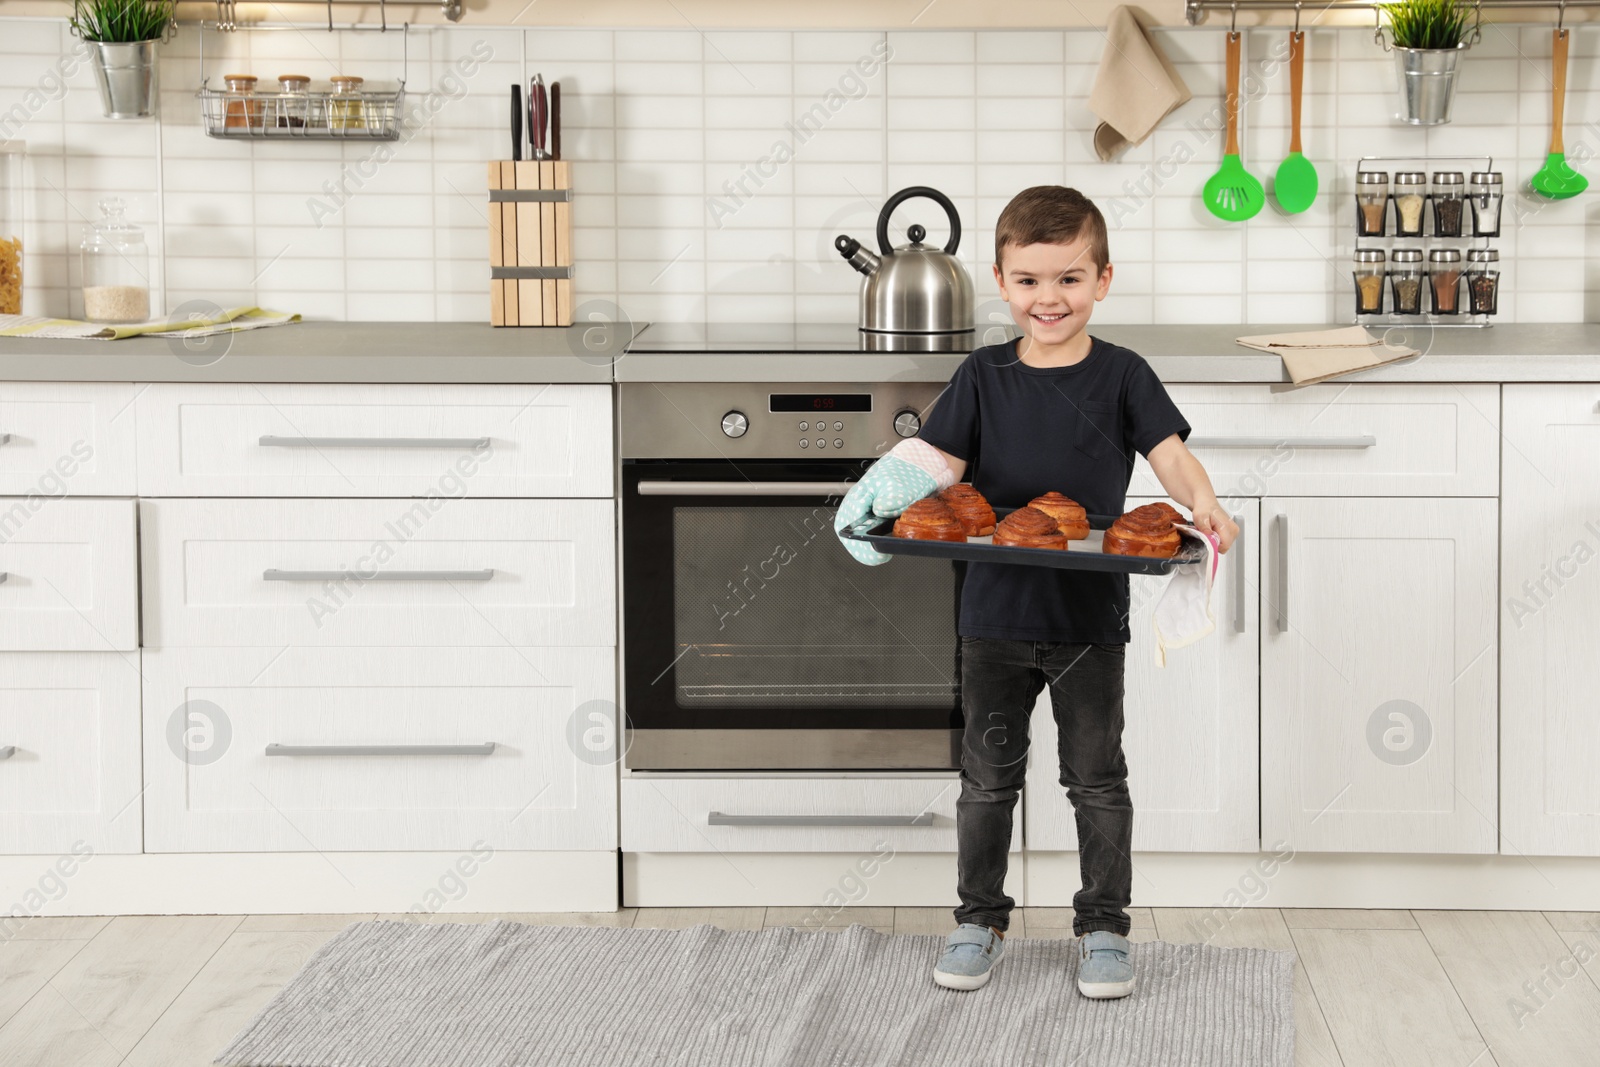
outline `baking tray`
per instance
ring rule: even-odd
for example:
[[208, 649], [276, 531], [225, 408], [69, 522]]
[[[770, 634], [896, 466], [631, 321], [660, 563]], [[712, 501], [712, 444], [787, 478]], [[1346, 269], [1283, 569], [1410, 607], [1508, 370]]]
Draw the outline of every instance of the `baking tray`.
[[[893, 536], [891, 532], [895, 518], [886, 518], [866, 528], [863, 523], [844, 531], [845, 536], [870, 543], [879, 551], [892, 554], [1035, 566], [1106, 573], [1167, 575], [1178, 566], [1203, 560], [1206, 550], [1191, 538], [1186, 537], [1178, 553], [1170, 560], [1109, 554], [1102, 551], [1103, 532], [1119, 517], [1087, 514], [1092, 531], [1086, 539], [1069, 541], [1067, 550], [992, 545], [990, 536], [971, 537], [964, 543], [909, 539]], [[1017, 509], [995, 508], [997, 520]]]

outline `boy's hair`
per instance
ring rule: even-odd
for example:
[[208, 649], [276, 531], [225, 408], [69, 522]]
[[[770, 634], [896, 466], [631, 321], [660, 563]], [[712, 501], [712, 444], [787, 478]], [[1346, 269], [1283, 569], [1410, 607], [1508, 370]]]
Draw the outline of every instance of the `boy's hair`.
[[1093, 202], [1075, 189], [1057, 185], [1040, 185], [1028, 188], [1017, 194], [1003, 210], [996, 224], [995, 239], [995, 265], [1000, 266], [1004, 248], [1008, 245], [1020, 246], [1037, 243], [1066, 243], [1087, 235], [1089, 256], [1094, 260], [1097, 278], [1109, 262], [1107, 230], [1103, 216]]

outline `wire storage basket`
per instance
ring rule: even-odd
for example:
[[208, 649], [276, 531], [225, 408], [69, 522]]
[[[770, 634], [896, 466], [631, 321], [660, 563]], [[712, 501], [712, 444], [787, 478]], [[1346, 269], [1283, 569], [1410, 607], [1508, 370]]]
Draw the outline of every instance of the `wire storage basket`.
[[396, 91], [326, 92], [251, 92], [215, 89], [204, 83], [199, 91], [205, 133], [214, 138], [281, 139], [397, 141], [405, 94], [403, 81]]

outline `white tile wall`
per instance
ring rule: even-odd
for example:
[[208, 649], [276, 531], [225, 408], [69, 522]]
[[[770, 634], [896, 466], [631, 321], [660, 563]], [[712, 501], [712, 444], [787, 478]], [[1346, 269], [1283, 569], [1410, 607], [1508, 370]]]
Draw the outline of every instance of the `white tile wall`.
[[[955, 200], [964, 226], [960, 251], [985, 302], [992, 296], [993, 223], [1009, 197], [1030, 183], [1072, 184], [1095, 198], [1110, 223], [1115, 280], [1098, 322], [1278, 322], [1344, 320], [1351, 310], [1350, 174], [1361, 155], [1491, 153], [1513, 188], [1524, 186], [1549, 147], [1549, 29], [1492, 25], [1464, 59], [1453, 123], [1423, 130], [1393, 122], [1392, 64], [1364, 29], [1310, 30], [1303, 135], [1324, 191], [1308, 213], [1285, 217], [1272, 204], [1247, 224], [1222, 223], [1205, 212], [1197, 194], [1220, 160], [1223, 33], [1217, 26], [1158, 30], [1158, 39], [1195, 96], [1149, 139], [1109, 165], [1094, 157], [1088, 99], [1105, 41], [1099, 31], [987, 32], [724, 32], [434, 27], [401, 35], [297, 29], [222, 35], [188, 26], [163, 50], [161, 116], [144, 122], [103, 120], [92, 75], [61, 20], [0, 18], [0, 138], [25, 142], [26, 311], [78, 316], [78, 243], [102, 196], [120, 194], [151, 237], [154, 298], [170, 310], [197, 299], [296, 310], [311, 318], [487, 320], [484, 160], [508, 154], [508, 85], [538, 72], [563, 84], [564, 155], [573, 162], [577, 302], [613, 302], [635, 319], [854, 321], [858, 278], [831, 247], [840, 232], [869, 240], [883, 199], [904, 185], [931, 184]], [[414, 119], [396, 144], [252, 143], [207, 139], [198, 128], [202, 42], [206, 76], [247, 69], [269, 85], [279, 73], [361, 73], [378, 86], [405, 73]], [[1508, 206], [1502, 250], [1502, 321], [1578, 321], [1600, 317], [1600, 210], [1593, 194], [1551, 204], [1519, 193]], [[1286, 29], [1249, 31], [1243, 145], [1245, 164], [1267, 184], [1288, 144]], [[1569, 160], [1600, 156], [1600, 24], [1574, 28], [1565, 135]], [[942, 244], [948, 228], [925, 201], [897, 212], [894, 233], [917, 220]]]

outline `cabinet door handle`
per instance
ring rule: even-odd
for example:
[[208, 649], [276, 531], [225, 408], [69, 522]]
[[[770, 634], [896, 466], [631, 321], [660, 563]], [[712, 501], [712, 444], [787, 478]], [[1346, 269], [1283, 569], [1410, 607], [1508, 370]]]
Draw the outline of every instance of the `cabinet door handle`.
[[0, 446], [10, 442], [12, 435], [8, 432], [0, 433]]
[[1274, 519], [1276, 536], [1277, 578], [1277, 603], [1276, 607], [1277, 625], [1278, 632], [1288, 632], [1288, 600], [1287, 595], [1289, 568], [1289, 559], [1288, 518], [1286, 514], [1279, 514]]
[[[1235, 580], [1234, 602], [1233, 607], [1235, 632], [1240, 633], [1246, 632], [1246, 621], [1245, 596], [1246, 582], [1244, 570], [1244, 556], [1240, 555], [1234, 564]], [[1231, 517], [1239, 528], [1239, 533], [1230, 549], [1239, 552], [1243, 544], [1245, 536], [1244, 516], [1237, 514]]]
[[490, 440], [487, 436], [471, 438], [356, 437], [318, 437], [262, 435], [259, 439], [259, 445], [270, 447], [352, 448], [365, 447], [396, 448], [476, 448], [487, 447]]
[[845, 495], [854, 483], [837, 481], [698, 481], [643, 480], [638, 483], [637, 492], [642, 496], [692, 495], [699, 496], [818, 496]]
[[710, 811], [707, 820], [707, 825], [764, 826], [925, 826], [933, 824], [934, 815], [931, 811], [911, 815], [873, 814], [819, 815], [738, 815]]
[[352, 756], [375, 755], [491, 755], [496, 747], [495, 742], [487, 742], [477, 745], [470, 744], [368, 745], [287, 745], [270, 742], [265, 749], [266, 756]]
[[0, 571], [0, 585], [6, 582], [9, 576], [9, 572]]
[[16, 752], [16, 745], [0, 746], [0, 761], [11, 758]]
[[493, 568], [478, 570], [405, 570], [379, 571], [371, 575], [364, 575], [348, 570], [283, 570], [270, 568], [263, 571], [263, 581], [325, 581], [329, 580], [426, 581], [489, 581], [495, 573]]
[[1351, 449], [1364, 449], [1376, 446], [1376, 438], [1373, 434], [1352, 436], [1286, 436], [1280, 437], [1250, 436], [1192, 437], [1185, 443], [1190, 448], [1201, 447], [1231, 449], [1248, 449], [1287, 445], [1294, 448]]

